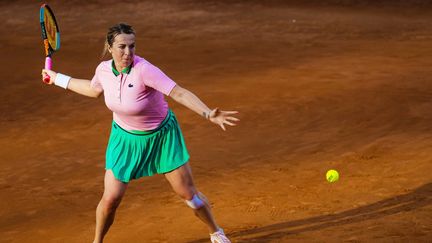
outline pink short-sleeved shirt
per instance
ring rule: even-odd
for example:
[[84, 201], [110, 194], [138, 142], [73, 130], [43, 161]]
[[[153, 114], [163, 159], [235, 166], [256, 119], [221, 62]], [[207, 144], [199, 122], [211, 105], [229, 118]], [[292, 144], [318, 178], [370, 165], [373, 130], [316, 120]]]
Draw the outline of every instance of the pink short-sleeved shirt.
[[99, 64], [91, 81], [91, 87], [96, 90], [104, 92], [105, 102], [106, 106], [113, 112], [113, 119], [119, 126], [127, 130], [133, 130], [146, 131], [155, 129], [163, 121], [167, 114], [168, 110], [168, 105], [163, 95], [169, 95], [172, 90], [177, 84], [159, 69], [144, 59], [135, 55], [132, 67], [129, 73], [121, 73], [116, 77], [112, 70], [112, 60], [104, 61]]

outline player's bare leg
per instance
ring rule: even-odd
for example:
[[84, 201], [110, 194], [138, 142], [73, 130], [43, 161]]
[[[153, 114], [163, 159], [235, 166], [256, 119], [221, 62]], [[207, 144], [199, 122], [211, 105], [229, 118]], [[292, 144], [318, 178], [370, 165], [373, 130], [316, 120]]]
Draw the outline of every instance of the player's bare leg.
[[110, 227], [114, 221], [115, 213], [117, 208], [120, 204], [122, 198], [126, 191], [128, 184], [120, 181], [115, 178], [111, 170], [107, 170], [105, 174], [104, 185], [104, 193], [101, 200], [98, 205], [96, 211], [96, 225], [94, 243], [99, 243], [103, 242], [103, 239]]
[[189, 163], [187, 163], [179, 168], [175, 170], [165, 174], [166, 178], [171, 185], [173, 189], [182, 199], [186, 200], [190, 200], [197, 194], [200, 199], [204, 202], [204, 206], [198, 208], [194, 210], [195, 215], [205, 223], [208, 227], [210, 233], [216, 232], [219, 228], [212, 214], [210, 206], [208, 201], [203, 194], [197, 191], [193, 182], [192, 174], [191, 169]]

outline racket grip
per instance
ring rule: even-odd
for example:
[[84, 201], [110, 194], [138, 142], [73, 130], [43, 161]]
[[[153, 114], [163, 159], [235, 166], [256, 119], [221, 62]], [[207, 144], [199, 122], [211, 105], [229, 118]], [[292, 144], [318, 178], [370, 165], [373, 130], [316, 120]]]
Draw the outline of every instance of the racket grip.
[[[52, 61], [51, 57], [46, 57], [45, 62], [45, 69], [47, 70], [51, 70], [52, 68]], [[43, 81], [45, 83], [49, 83], [50, 79], [50, 76], [46, 74], [45, 76], [44, 74]]]

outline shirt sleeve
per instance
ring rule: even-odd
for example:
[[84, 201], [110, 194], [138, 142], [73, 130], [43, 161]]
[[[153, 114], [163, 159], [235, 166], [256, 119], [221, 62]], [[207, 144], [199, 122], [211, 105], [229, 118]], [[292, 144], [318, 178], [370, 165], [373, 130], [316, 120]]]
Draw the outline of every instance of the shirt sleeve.
[[176, 85], [176, 82], [174, 81], [165, 74], [158, 68], [155, 66], [151, 64], [144, 64], [142, 68], [142, 71], [141, 76], [144, 83], [144, 85], [148, 86], [168, 96], [172, 90]]
[[95, 73], [92, 79], [90, 84], [91, 88], [100, 92], [104, 91], [103, 90], [103, 87], [100, 80], [100, 73], [99, 75], [101, 65], [99, 65], [96, 69]]

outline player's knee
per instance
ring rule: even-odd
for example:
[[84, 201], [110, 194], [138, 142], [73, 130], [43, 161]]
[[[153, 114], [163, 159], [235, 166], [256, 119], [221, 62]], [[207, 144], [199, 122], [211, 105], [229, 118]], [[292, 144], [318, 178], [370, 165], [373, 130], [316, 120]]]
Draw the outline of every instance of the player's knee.
[[121, 196], [105, 195], [104, 195], [102, 199], [103, 202], [106, 209], [107, 208], [109, 210], [114, 210], [118, 207], [120, 203], [122, 198]]
[[196, 193], [196, 190], [194, 186], [192, 185], [181, 185], [183, 186], [175, 187], [174, 186], [174, 190], [178, 196], [179, 196], [184, 200], [191, 200]]

